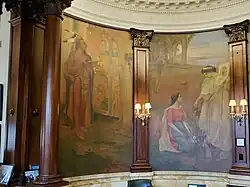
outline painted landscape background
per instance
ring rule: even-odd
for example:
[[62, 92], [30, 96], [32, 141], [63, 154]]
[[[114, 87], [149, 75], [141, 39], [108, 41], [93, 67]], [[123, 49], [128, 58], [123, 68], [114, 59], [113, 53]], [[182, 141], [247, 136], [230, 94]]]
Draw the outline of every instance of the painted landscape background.
[[66, 16], [63, 22], [62, 39], [62, 50], [61, 57], [62, 61], [61, 76], [61, 104], [60, 113], [61, 117], [60, 124], [60, 165], [62, 176], [73, 176], [99, 173], [128, 171], [132, 161], [132, 43], [129, 32], [121, 31], [102, 27], [83, 22]]

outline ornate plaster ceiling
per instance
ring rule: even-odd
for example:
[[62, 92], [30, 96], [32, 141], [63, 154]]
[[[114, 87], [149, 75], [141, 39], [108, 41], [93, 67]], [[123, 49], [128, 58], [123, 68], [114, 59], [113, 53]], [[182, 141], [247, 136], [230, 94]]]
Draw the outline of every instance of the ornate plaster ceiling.
[[128, 29], [132, 27], [142, 29], [152, 29], [159, 32], [180, 32], [206, 30], [219, 28], [226, 24], [230, 24], [242, 21], [246, 19], [250, 19], [250, 0], [74, 0], [72, 6], [66, 10], [66, 12], [75, 16], [97, 23], [120, 28]]

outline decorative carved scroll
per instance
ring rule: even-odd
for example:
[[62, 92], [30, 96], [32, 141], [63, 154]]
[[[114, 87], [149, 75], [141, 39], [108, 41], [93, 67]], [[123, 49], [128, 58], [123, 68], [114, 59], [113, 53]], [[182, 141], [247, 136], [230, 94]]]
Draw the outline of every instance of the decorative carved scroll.
[[225, 25], [224, 27], [225, 31], [229, 38], [229, 42], [235, 42], [245, 40], [247, 39], [247, 36], [249, 24], [249, 20], [245, 20], [245, 21], [231, 25]]
[[150, 42], [152, 38], [153, 34], [153, 31], [151, 30], [140, 30], [132, 28], [130, 30], [131, 35], [133, 39], [133, 46], [136, 47], [148, 47], [150, 46]]
[[14, 17], [24, 16], [35, 19], [36, 21], [43, 22], [47, 15], [54, 15], [61, 16], [64, 9], [71, 6], [71, 4], [72, 0], [29, 0], [25, 1], [17, 0], [0, 0], [0, 14], [1, 16], [2, 12], [3, 3], [5, 3], [5, 7], [7, 11], [11, 11], [14, 15]]

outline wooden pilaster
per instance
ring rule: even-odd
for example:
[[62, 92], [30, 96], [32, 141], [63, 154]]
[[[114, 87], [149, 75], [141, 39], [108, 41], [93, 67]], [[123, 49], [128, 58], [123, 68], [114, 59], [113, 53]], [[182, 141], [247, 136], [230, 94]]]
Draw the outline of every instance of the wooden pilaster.
[[[134, 90], [134, 104], [137, 103], [144, 104], [145, 102], [149, 102], [148, 74], [149, 54], [150, 42], [153, 35], [153, 31], [149, 31], [139, 30], [131, 28], [131, 35], [133, 39], [133, 46], [134, 66], [133, 70]], [[135, 118], [134, 115], [133, 136], [134, 140], [133, 159], [133, 163], [131, 167], [131, 172], [148, 172], [153, 171], [149, 163], [149, 127], [148, 129], [149, 121], [146, 119], [145, 124], [143, 127], [141, 120]]]
[[[249, 20], [247, 20], [242, 22], [231, 25], [225, 25], [224, 27], [225, 31], [229, 38], [228, 46], [229, 46], [231, 78], [231, 99], [235, 99], [238, 104], [241, 99], [245, 99], [249, 100], [248, 88], [247, 63], [247, 35], [249, 24]], [[250, 175], [250, 156], [249, 121], [248, 117], [241, 119], [231, 119], [232, 129], [232, 137], [233, 147], [232, 145], [233, 159], [232, 167], [229, 173], [235, 174]], [[243, 139], [245, 143], [244, 142], [244, 146], [237, 145], [237, 139]]]
[[33, 18], [29, 17], [28, 4], [20, 1], [15, 4], [6, 4], [7, 8], [11, 11], [11, 18], [10, 22], [11, 26], [10, 59], [9, 74], [9, 82], [7, 112], [8, 110], [7, 121], [7, 141], [5, 155], [5, 163], [10, 164], [15, 164], [15, 171], [14, 182], [17, 182], [18, 179], [22, 178], [23, 173], [28, 167], [28, 159], [27, 155], [29, 151], [29, 142], [28, 138], [29, 132], [29, 123], [30, 111], [31, 103], [29, 99], [30, 97], [30, 71], [31, 73], [30, 64], [34, 61], [33, 56], [34, 48], [30, 47], [34, 45], [34, 26], [37, 22]]

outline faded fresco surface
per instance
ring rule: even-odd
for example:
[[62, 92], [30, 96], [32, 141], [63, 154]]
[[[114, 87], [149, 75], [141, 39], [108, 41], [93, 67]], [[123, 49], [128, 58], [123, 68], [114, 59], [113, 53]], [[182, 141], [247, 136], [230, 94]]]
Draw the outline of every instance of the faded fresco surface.
[[98, 173], [128, 171], [132, 161], [132, 46], [132, 42], [128, 32], [109, 29], [82, 22], [65, 16], [63, 24], [62, 37], [62, 47], [61, 88], [60, 127], [60, 161], [61, 173], [65, 176], [72, 176]]
[[[248, 47], [247, 45], [248, 49], [247, 47], [248, 51], [247, 50], [248, 57], [248, 64], [250, 62], [250, 43], [248, 42]], [[249, 83], [248, 81], [249, 87], [248, 88], [250, 93], [250, 66], [248, 65], [248, 79]], [[248, 41], [250, 40], [250, 33], [247, 34]]]
[[228, 172], [231, 166], [232, 159], [231, 144], [231, 128], [228, 116], [229, 112], [228, 101], [229, 103], [229, 66], [227, 37], [223, 30], [211, 32], [193, 34], [165, 35], [155, 34], [153, 38], [151, 48], [150, 73], [151, 102], [153, 107], [152, 112], [152, 118], [150, 128], [150, 163], [154, 170], [192, 170]]

